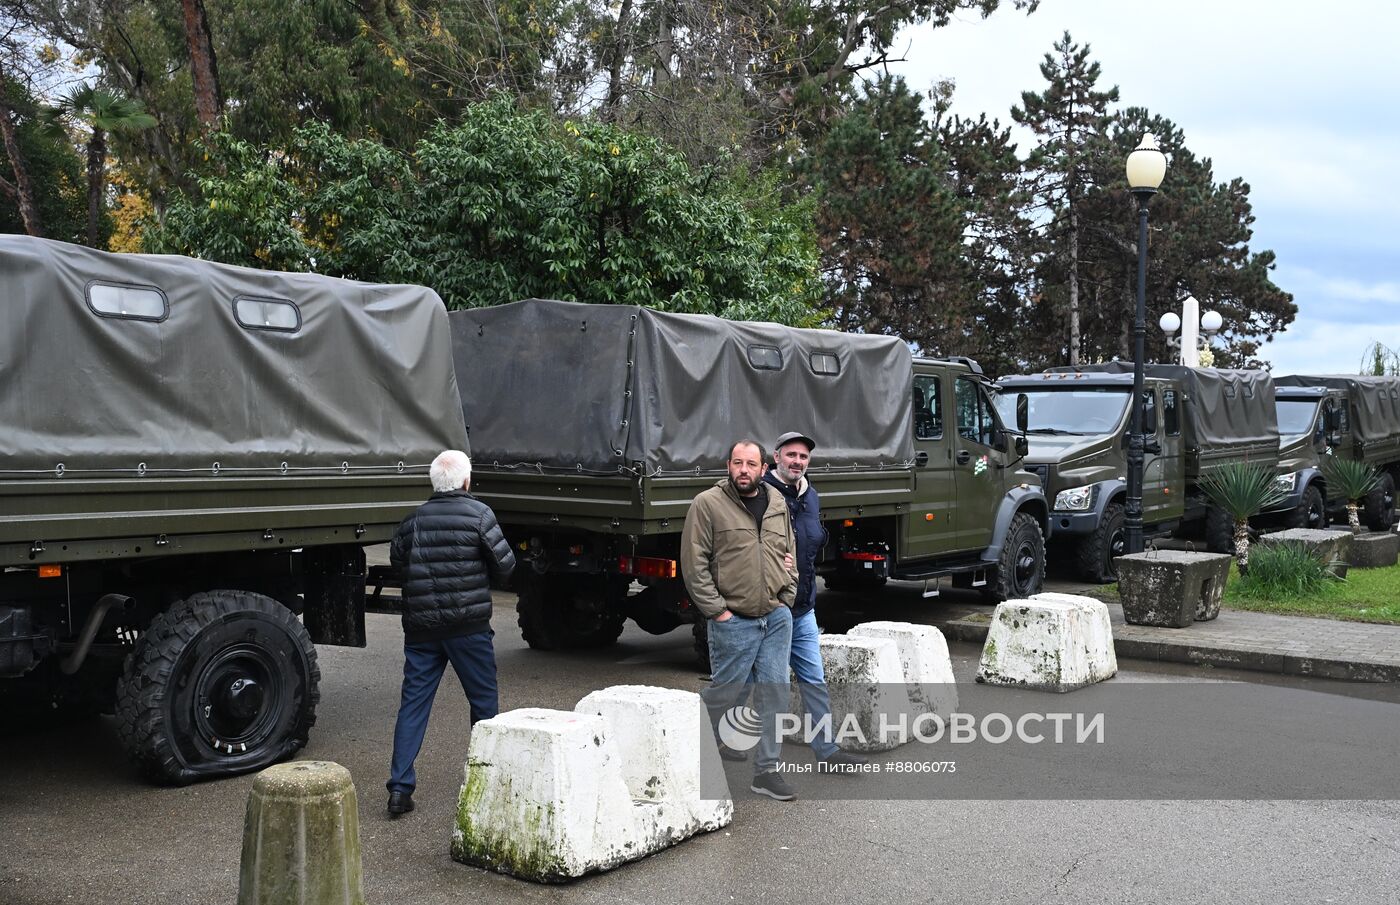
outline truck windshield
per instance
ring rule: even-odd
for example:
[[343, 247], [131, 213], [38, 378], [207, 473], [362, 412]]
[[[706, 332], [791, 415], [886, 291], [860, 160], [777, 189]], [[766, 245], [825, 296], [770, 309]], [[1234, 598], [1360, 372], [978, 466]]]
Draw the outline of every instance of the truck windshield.
[[1276, 400], [1278, 427], [1280, 435], [1290, 436], [1310, 433], [1313, 429], [1319, 400]]
[[1016, 397], [1023, 393], [1028, 397], [1028, 433], [1085, 435], [1112, 432], [1121, 422], [1129, 395], [1128, 387], [1083, 387], [1048, 390], [1006, 387], [997, 395], [997, 407], [1004, 424], [1016, 424]]

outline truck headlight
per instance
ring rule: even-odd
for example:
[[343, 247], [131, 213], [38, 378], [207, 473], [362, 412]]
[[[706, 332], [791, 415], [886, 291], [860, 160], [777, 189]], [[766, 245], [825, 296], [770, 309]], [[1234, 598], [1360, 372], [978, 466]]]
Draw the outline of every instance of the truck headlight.
[[1281, 490], [1288, 492], [1293, 491], [1296, 487], [1298, 476], [1298, 472], [1293, 472], [1275, 477], [1275, 485]]
[[1056, 496], [1053, 508], [1060, 511], [1086, 511], [1090, 509], [1093, 499], [1093, 486], [1085, 486], [1061, 491]]

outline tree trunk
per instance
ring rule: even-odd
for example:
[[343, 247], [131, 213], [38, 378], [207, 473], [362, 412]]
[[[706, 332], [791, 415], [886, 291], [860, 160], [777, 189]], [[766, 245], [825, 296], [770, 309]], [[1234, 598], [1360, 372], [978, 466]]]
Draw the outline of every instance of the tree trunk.
[[1349, 528], [1355, 533], [1359, 533], [1361, 529], [1359, 518], [1359, 506], [1357, 501], [1348, 501], [1346, 505]]
[[8, 83], [4, 73], [0, 71], [0, 135], [14, 174], [14, 185], [18, 208], [27, 234], [38, 237], [44, 236], [32, 183], [26, 161], [19, 146], [14, 121], [14, 111], [2, 96]]
[[198, 118], [207, 131], [216, 123], [222, 107], [222, 100], [218, 82], [215, 54], [203, 0], [181, 0], [185, 32], [191, 63], [194, 97]]
[[1235, 521], [1234, 540], [1238, 570], [1241, 576], [1246, 575], [1248, 571], [1249, 548], [1250, 544], [1247, 520], [1237, 520]]
[[672, 79], [671, 64], [674, 48], [668, 5], [664, 2], [659, 5], [657, 12], [656, 60], [653, 69], [653, 83], [659, 89], [666, 85]]
[[623, 93], [622, 88], [622, 72], [631, 35], [631, 14], [633, 7], [633, 0], [623, 0], [617, 21], [616, 30], [610, 51], [611, 57], [609, 68], [609, 85], [608, 94], [604, 107], [604, 116], [609, 119], [615, 119], [617, 110], [621, 106]]
[[88, 208], [87, 241], [88, 247], [98, 248], [99, 229], [105, 185], [105, 162], [106, 150], [105, 133], [94, 126], [87, 150]]
[[1068, 281], [1069, 301], [1069, 364], [1074, 367], [1080, 363], [1081, 352], [1079, 287], [1078, 272], [1079, 250], [1079, 229], [1077, 212], [1072, 201], [1069, 206], [1069, 241], [1070, 245]]

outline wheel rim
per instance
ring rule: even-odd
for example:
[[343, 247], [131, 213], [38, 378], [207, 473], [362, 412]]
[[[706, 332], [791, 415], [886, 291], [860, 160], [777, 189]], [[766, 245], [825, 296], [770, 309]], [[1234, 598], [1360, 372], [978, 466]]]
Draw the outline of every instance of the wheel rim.
[[237, 644], [219, 651], [200, 666], [194, 678], [191, 699], [193, 722], [198, 738], [216, 752], [228, 755], [238, 755], [257, 748], [269, 740], [280, 721], [283, 680], [274, 657], [270, 652], [251, 645]]
[[1037, 571], [1037, 561], [1035, 545], [1029, 541], [1023, 541], [1018, 547], [1016, 555], [1014, 572], [1016, 585], [1018, 593], [1028, 591]]
[[1325, 507], [1320, 497], [1315, 496], [1310, 499], [1307, 516], [1307, 528], [1320, 528], [1325, 527]]
[[1112, 531], [1107, 548], [1107, 560], [1105, 564], [1105, 573], [1110, 577], [1117, 578], [1115, 562], [1116, 558], [1125, 554], [1126, 550], [1126, 537], [1125, 532], [1121, 527]]

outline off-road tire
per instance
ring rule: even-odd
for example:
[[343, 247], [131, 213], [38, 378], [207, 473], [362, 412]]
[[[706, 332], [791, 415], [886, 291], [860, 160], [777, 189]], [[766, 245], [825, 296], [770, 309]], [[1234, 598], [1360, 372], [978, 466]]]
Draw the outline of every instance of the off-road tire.
[[1364, 524], [1372, 531], [1389, 531], [1394, 523], [1396, 503], [1396, 486], [1394, 478], [1390, 472], [1383, 472], [1379, 475], [1377, 487], [1365, 497], [1361, 517]]
[[1077, 576], [1086, 581], [1102, 584], [1113, 583], [1118, 578], [1113, 559], [1125, 552], [1125, 515], [1123, 505], [1111, 502], [1104, 510], [1095, 530], [1080, 540], [1075, 549], [1075, 565]]
[[1028, 597], [1041, 591], [1045, 573], [1045, 549], [1044, 538], [1039, 523], [1029, 513], [1019, 512], [1014, 516], [1004, 539], [994, 575], [981, 590], [984, 601], [993, 602]]
[[316, 651], [305, 628], [287, 608], [264, 595], [243, 591], [217, 590], [194, 594], [156, 617], [138, 641], [118, 684], [116, 712], [121, 743], [144, 775], [155, 782], [182, 785], [201, 779], [255, 772], [290, 756], [305, 745], [315, 720], [320, 674]]
[[711, 672], [711, 664], [708, 640], [708, 620], [698, 616], [696, 621], [692, 623], [693, 646], [695, 651], [697, 668], [701, 671], [707, 673]]
[[1233, 520], [1227, 511], [1217, 505], [1208, 504], [1204, 523], [1204, 538], [1208, 552], [1231, 554], [1235, 552]]
[[560, 574], [543, 576], [529, 575], [518, 590], [517, 621], [523, 638], [532, 649], [543, 650], [598, 648], [614, 644], [622, 632], [627, 618], [607, 600], [614, 577]]
[[1329, 521], [1326, 501], [1322, 492], [1316, 484], [1310, 484], [1305, 489], [1298, 505], [1283, 516], [1282, 523], [1287, 529], [1324, 529], [1328, 527]]

